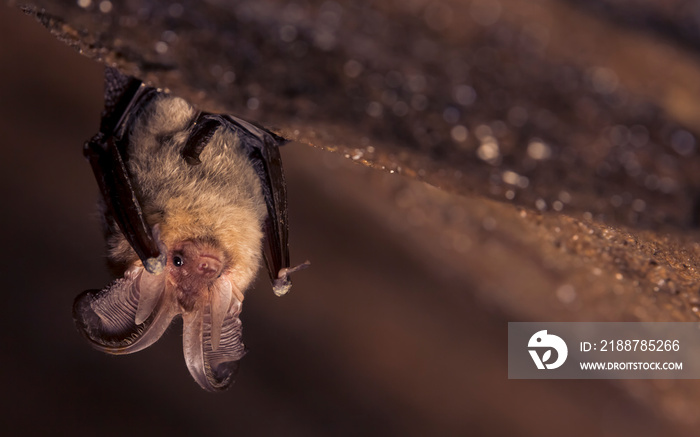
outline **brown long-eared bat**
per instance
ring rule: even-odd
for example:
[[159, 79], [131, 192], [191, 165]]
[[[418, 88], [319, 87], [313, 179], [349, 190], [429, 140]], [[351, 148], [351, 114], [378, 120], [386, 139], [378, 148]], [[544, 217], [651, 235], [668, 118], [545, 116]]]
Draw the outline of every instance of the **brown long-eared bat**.
[[282, 138], [258, 126], [233, 116], [201, 112], [184, 100], [144, 84], [111, 68], [106, 71], [105, 109], [99, 133], [86, 143], [84, 152], [91, 164], [102, 195], [101, 205], [110, 263], [123, 275], [101, 290], [89, 290], [76, 297], [73, 310], [76, 325], [95, 348], [113, 354], [125, 354], [142, 350], [157, 341], [177, 314], [183, 317], [183, 345], [186, 364], [197, 383], [206, 390], [215, 391], [229, 387], [233, 382], [239, 361], [245, 353], [239, 316], [245, 292], [255, 277], [264, 258], [276, 295], [286, 294], [292, 285], [288, 274], [307, 266], [308, 262], [293, 268], [289, 265], [286, 188], [278, 147], [285, 143]]

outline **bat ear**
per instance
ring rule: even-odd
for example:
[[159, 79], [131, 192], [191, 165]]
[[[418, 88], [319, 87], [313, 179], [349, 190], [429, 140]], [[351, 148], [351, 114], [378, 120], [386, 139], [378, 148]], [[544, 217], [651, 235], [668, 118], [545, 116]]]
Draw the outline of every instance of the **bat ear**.
[[210, 391], [219, 391], [227, 389], [234, 381], [239, 367], [239, 361], [246, 353], [242, 340], [242, 325], [239, 316], [242, 305], [242, 295], [233, 282], [227, 277], [221, 277], [210, 290], [210, 298], [207, 304], [195, 307], [194, 311], [183, 313], [183, 349], [187, 366], [195, 381], [204, 389]]
[[169, 299], [171, 293], [164, 293], [165, 283], [165, 275], [151, 275], [142, 266], [128, 270], [122, 278], [116, 280], [102, 290], [89, 290], [76, 297], [73, 308], [73, 315], [77, 327], [96, 349], [113, 354], [128, 354], [144, 349], [159, 339], [177, 313], [177, 304]]

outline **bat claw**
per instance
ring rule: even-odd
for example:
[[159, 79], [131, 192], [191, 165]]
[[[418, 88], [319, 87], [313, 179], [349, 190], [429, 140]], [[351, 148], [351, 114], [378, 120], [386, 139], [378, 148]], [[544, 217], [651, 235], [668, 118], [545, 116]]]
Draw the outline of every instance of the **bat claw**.
[[159, 255], [156, 257], [150, 257], [143, 261], [143, 265], [148, 272], [155, 275], [162, 274], [167, 263], [167, 248], [160, 238], [160, 227], [158, 223], [151, 229], [159, 251]]
[[152, 274], [157, 275], [161, 274], [164, 270], [167, 262], [167, 257], [166, 252], [161, 252], [158, 257], [153, 257], [149, 258], [143, 263], [145, 268], [148, 272]]
[[291, 288], [292, 284], [289, 276], [291, 274], [310, 267], [311, 264], [309, 260], [294, 267], [287, 268], [283, 268], [279, 270], [277, 279], [273, 280], [273, 291], [276, 296], [280, 297], [288, 293]]

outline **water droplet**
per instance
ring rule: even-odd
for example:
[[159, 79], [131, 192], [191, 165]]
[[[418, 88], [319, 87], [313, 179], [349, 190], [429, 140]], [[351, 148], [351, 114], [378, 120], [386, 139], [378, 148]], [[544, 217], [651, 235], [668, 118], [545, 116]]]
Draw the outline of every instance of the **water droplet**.
[[683, 129], [675, 131], [672, 135], [671, 140], [671, 144], [673, 148], [676, 152], [682, 156], [687, 156], [691, 155], [694, 151], [696, 147], [696, 141], [694, 136], [689, 132]]
[[455, 125], [451, 130], [451, 136], [454, 141], [459, 142], [464, 142], [467, 140], [468, 136], [468, 131], [466, 127], [462, 125]]
[[366, 110], [367, 114], [371, 116], [371, 117], [378, 118], [382, 116], [383, 112], [383, 107], [379, 102], [373, 101], [368, 104], [368, 105]]
[[177, 3], [172, 3], [168, 8], [168, 12], [170, 16], [174, 18], [178, 18], [181, 17], [184, 12], [184, 8], [181, 4]]
[[454, 93], [454, 97], [457, 102], [461, 105], [466, 106], [473, 104], [476, 100], [476, 93], [474, 89], [470, 86], [466, 85], [460, 85], [455, 88]]
[[317, 31], [314, 36], [314, 42], [316, 46], [322, 50], [326, 51], [330, 51], [335, 47], [336, 43], [336, 36], [334, 32], [330, 28], [322, 27], [317, 29]]
[[460, 111], [457, 109], [453, 107], [447, 107], [443, 112], [443, 118], [446, 122], [450, 124], [454, 124], [458, 122], [460, 117]]
[[113, 6], [111, 2], [107, 0], [100, 2], [99, 6], [99, 10], [103, 13], [108, 13], [112, 11]]
[[350, 60], [345, 63], [344, 67], [344, 71], [347, 76], [351, 78], [355, 78], [359, 76], [362, 72], [364, 68], [358, 61], [354, 60]]
[[234, 82], [236, 78], [235, 72], [234, 72], [230, 70], [226, 70], [222, 76], [222, 80], [225, 84], [229, 84]]
[[646, 204], [644, 200], [640, 199], [635, 199], [632, 203], [632, 209], [637, 212], [641, 212], [640, 213], [644, 211], [646, 207]]
[[163, 54], [167, 52], [168, 51], [168, 47], [167, 43], [163, 42], [164, 41], [160, 41], [155, 44], [155, 51], [160, 54]]
[[574, 287], [570, 284], [562, 284], [556, 291], [556, 295], [559, 300], [563, 303], [568, 304], [572, 303], [576, 298], [576, 292]]
[[425, 90], [427, 84], [427, 80], [423, 75], [419, 74], [412, 74], [408, 76], [408, 86], [411, 91], [415, 93], [419, 93]]
[[252, 110], [256, 110], [258, 109], [260, 105], [260, 101], [256, 98], [253, 97], [248, 99], [247, 104], [248, 109]]
[[502, 173], [502, 180], [506, 183], [510, 184], [511, 185], [517, 185], [520, 178], [520, 175], [512, 171], [507, 170]]
[[537, 139], [530, 141], [527, 148], [527, 152], [530, 157], [537, 160], [541, 160], [548, 159], [551, 155], [551, 148], [547, 144], [540, 140]]
[[476, 126], [478, 127], [475, 129], [475, 133], [477, 137], [480, 141], [485, 141], [487, 138], [492, 137], [493, 133], [490, 126], [481, 124], [483, 125]]
[[477, 155], [479, 158], [492, 164], [496, 164], [500, 157], [500, 152], [498, 144], [493, 137], [489, 137], [488, 139], [481, 144], [477, 150]]
[[164, 41], [171, 44], [175, 42], [178, 38], [177, 34], [173, 31], [169, 30], [167, 30], [162, 33], [161, 38]]
[[490, 217], [485, 217], [482, 222], [482, 225], [485, 230], [490, 231], [494, 230], [495, 229], [497, 225], [497, 220], [496, 222], [495, 218], [488, 216]]

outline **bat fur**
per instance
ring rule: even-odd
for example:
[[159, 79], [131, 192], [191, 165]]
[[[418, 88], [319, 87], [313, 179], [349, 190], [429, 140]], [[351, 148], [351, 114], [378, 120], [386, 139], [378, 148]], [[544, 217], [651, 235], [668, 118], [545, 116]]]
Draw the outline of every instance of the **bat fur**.
[[[194, 166], [186, 163], [180, 154], [198, 111], [183, 99], [162, 94], [136, 122], [130, 136], [128, 168], [132, 176], [149, 226], [159, 225], [161, 241], [170, 249], [178, 241], [195, 240], [206, 241], [222, 250], [225, 256], [223, 273], [229, 273], [239, 290], [246, 290], [255, 276], [261, 264], [262, 229], [267, 213], [259, 179], [239, 145], [239, 138], [231, 130], [219, 129], [200, 155], [202, 163]], [[108, 239], [108, 250], [110, 261], [118, 265], [141, 265], [139, 259], [121, 232], [112, 232]], [[113, 224], [110, 229], [118, 229]]]

